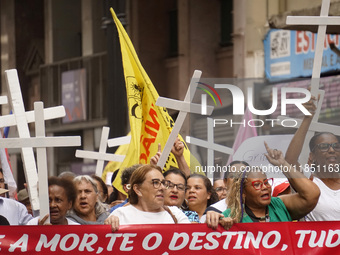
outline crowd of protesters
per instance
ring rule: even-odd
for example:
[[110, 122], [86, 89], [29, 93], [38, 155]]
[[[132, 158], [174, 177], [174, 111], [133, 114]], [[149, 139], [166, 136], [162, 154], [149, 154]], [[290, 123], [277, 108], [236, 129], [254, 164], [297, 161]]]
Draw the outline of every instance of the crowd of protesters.
[[[192, 173], [185, 162], [183, 154], [183, 145], [178, 138], [172, 149], [179, 167], [164, 171], [156, 165], [161, 155], [161, 147], [151, 160], [149, 165], [134, 165], [123, 170], [121, 176], [121, 182], [124, 192], [119, 191], [113, 187], [108, 188], [105, 182], [99, 177], [94, 175], [90, 176], [86, 175], [76, 176], [71, 173], [65, 173], [57, 177], [50, 177], [48, 181], [49, 203], [49, 214], [33, 218], [28, 194], [26, 189], [18, 191], [18, 201], [6, 197], [6, 191], [2, 171], [0, 171], [0, 224], [5, 225], [44, 225], [48, 224], [61, 225], [111, 224], [112, 231], [117, 231], [120, 225], [137, 224], [205, 223], [210, 227], [215, 229], [219, 224], [228, 230], [234, 223], [257, 222], [277, 222], [298, 220], [317, 221], [339, 220], [340, 200], [336, 198], [340, 191], [340, 178], [336, 173], [327, 170], [340, 163], [340, 144], [338, 138], [331, 133], [318, 133], [310, 141], [310, 149], [309, 164], [310, 168], [325, 169], [322, 173], [316, 170], [310, 178], [305, 177], [301, 170], [297, 161], [313, 116], [306, 115], [291, 142], [285, 155], [280, 151], [270, 147], [265, 143], [267, 160], [273, 165], [284, 169], [283, 174], [287, 177], [287, 181], [282, 181], [273, 188], [273, 180], [266, 175], [260, 168], [251, 168], [247, 162], [241, 161], [234, 161], [229, 164], [236, 170], [225, 174], [224, 178], [216, 180], [213, 184], [205, 175]], [[315, 110], [314, 98], [304, 105], [313, 115]], [[117, 174], [112, 174], [111, 184], [115, 179]]]

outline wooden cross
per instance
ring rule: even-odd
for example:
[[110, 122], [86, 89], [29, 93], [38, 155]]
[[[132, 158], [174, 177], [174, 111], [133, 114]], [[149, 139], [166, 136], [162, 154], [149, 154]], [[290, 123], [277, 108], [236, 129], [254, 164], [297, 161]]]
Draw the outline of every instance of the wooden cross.
[[186, 142], [191, 144], [205, 148], [207, 148], [207, 169], [206, 167], [207, 176], [210, 180], [212, 184], [213, 182], [213, 172], [209, 171], [208, 172], [209, 167], [215, 167], [214, 164], [214, 151], [218, 151], [227, 154], [232, 154], [234, 149], [214, 143], [214, 129], [213, 119], [211, 118], [207, 118], [207, 141], [206, 141], [188, 136], [186, 136]]
[[[165, 145], [162, 153], [157, 165], [163, 169], [163, 168], [170, 153], [173, 145], [177, 137], [187, 115], [187, 113], [194, 113], [201, 114], [201, 104], [195, 104], [191, 103], [193, 99], [195, 91], [196, 91], [197, 85], [201, 76], [202, 71], [195, 70], [185, 97], [183, 101], [175, 100], [162, 97], [159, 97], [156, 102], [156, 106], [166, 107], [166, 108], [178, 110], [179, 112], [178, 116], [171, 132]], [[209, 115], [213, 112], [213, 107], [209, 106], [207, 108], [207, 114]]]
[[[47, 178], [48, 180], [48, 175], [46, 151], [46, 147], [56, 147], [77, 146], [81, 145], [81, 136], [53, 137], [45, 137], [44, 113], [43, 106], [43, 102], [35, 102], [34, 105], [35, 119], [36, 137], [22, 138], [8, 138], [0, 140], [0, 148], [31, 148], [36, 148], [37, 154], [38, 173], [39, 181], [39, 193], [40, 215], [41, 220], [45, 215], [49, 213], [49, 204], [48, 185]], [[45, 222], [49, 223], [49, 219]]]
[[76, 157], [81, 158], [85, 158], [97, 160], [96, 170], [95, 174], [100, 177], [102, 177], [102, 173], [104, 166], [104, 161], [112, 161], [121, 162], [125, 159], [125, 155], [110, 154], [106, 153], [106, 149], [108, 145], [108, 147], [112, 147], [119, 146], [125, 144], [129, 144], [131, 140], [131, 136], [125, 136], [117, 138], [109, 139], [108, 141], [109, 132], [110, 128], [108, 127], [103, 127], [102, 132], [100, 144], [99, 148], [99, 152], [88, 151], [80, 150], [76, 150]]

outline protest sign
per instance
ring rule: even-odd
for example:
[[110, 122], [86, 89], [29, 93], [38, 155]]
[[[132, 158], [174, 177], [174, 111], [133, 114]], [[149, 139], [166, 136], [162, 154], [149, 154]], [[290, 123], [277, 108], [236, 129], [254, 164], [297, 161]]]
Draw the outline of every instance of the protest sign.
[[227, 232], [221, 227], [215, 230], [208, 228], [206, 224], [188, 224], [138, 225], [121, 226], [119, 231], [112, 233], [110, 225], [64, 226], [13, 226], [9, 227], [3, 226], [0, 231], [0, 244], [1, 254], [11, 254], [15, 253], [30, 254], [79, 254], [187, 254], [213, 254], [223, 253], [234, 254], [277, 254], [281, 253], [288, 254], [340, 254], [340, 222], [321, 222], [286, 222], [284, 223], [264, 223], [236, 224]]

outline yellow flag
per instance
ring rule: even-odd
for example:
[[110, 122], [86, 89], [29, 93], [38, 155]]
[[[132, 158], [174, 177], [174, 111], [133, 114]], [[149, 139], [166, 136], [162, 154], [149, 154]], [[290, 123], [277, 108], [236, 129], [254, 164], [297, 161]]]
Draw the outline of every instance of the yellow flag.
[[[146, 164], [150, 163], [150, 158], [156, 154], [158, 150], [158, 143], [160, 143], [163, 149], [174, 124], [174, 122], [168, 113], [166, 108], [156, 106], [155, 103], [159, 96], [157, 92], [139, 60], [132, 43], [124, 28], [111, 7], [111, 12], [118, 31], [121, 49], [123, 66], [126, 86], [129, 114], [129, 118], [131, 131], [131, 140], [126, 157], [120, 169], [123, 169], [137, 163]], [[184, 156], [189, 167], [193, 173], [195, 166], [200, 164], [196, 160], [195, 164], [190, 164], [190, 152], [182, 137], [179, 137], [184, 144]], [[168, 169], [172, 166], [178, 167], [174, 156], [170, 154], [166, 163], [163, 169]], [[119, 172], [113, 184], [119, 191], [124, 192], [120, 182], [120, 174]], [[191, 157], [192, 162], [195, 157]]]

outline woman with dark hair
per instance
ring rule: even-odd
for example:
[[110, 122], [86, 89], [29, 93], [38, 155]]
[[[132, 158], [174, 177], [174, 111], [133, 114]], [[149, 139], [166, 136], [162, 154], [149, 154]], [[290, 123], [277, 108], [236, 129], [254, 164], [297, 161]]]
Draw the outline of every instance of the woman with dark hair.
[[165, 180], [160, 167], [148, 164], [149, 165], [144, 165], [136, 169], [132, 174], [130, 181], [131, 187], [129, 191], [129, 205], [119, 208], [112, 212], [105, 222], [105, 224], [110, 224], [113, 232], [119, 229], [119, 225], [134, 224], [157, 224], [190, 223], [187, 217], [175, 206], [169, 206], [171, 207], [164, 206], [164, 189], [168, 188], [170, 183], [169, 181]]
[[[321, 195], [315, 208], [305, 218], [306, 221], [336, 221], [340, 219], [340, 178], [339, 174], [340, 154], [340, 145], [338, 137], [329, 132], [322, 132], [314, 135], [309, 142], [309, 169], [313, 171], [311, 177], [314, 183], [318, 186], [321, 191]], [[296, 132], [287, 150], [285, 158], [292, 165], [300, 166], [298, 159], [302, 151], [303, 145], [316, 108], [314, 104], [315, 98], [313, 97], [310, 101], [303, 105], [307, 108], [312, 115], [305, 115], [303, 120], [300, 126]]]
[[[117, 205], [122, 203], [126, 200], [127, 196], [121, 192], [113, 186], [112, 185], [112, 189], [113, 189], [109, 197], [108, 203], [109, 203], [111, 208]], [[119, 171], [119, 169], [118, 169], [114, 172], [113, 173], [111, 178], [111, 182], [112, 184], [115, 180]]]
[[265, 144], [267, 152], [266, 157], [270, 163], [281, 168], [291, 184], [296, 190], [296, 194], [283, 195], [279, 197], [271, 197], [271, 180], [262, 172], [260, 168], [251, 168], [240, 173], [234, 178], [228, 194], [228, 209], [219, 215], [226, 218], [215, 218], [209, 223], [212, 227], [217, 226], [217, 220], [226, 229], [228, 229], [235, 223], [268, 222], [279, 222], [297, 220], [309, 213], [316, 206], [320, 193], [320, 191], [317, 186], [300, 172], [295, 169], [285, 160], [281, 151], [271, 149]]
[[75, 200], [76, 194], [74, 186], [72, 182], [68, 179], [56, 177], [51, 177], [48, 179], [49, 201], [49, 209], [50, 213], [43, 218], [44, 219], [39, 220], [39, 217], [34, 218], [27, 223], [27, 225], [44, 225], [47, 218], [50, 217], [50, 224], [55, 225], [79, 225], [79, 224], [66, 217], [68, 210], [70, 210]]
[[218, 200], [218, 196], [213, 187], [210, 180], [206, 176], [198, 174], [192, 174], [187, 178], [186, 201], [189, 210], [197, 212], [200, 219], [200, 222], [205, 223], [205, 214], [206, 208], [212, 204], [216, 203]]
[[99, 200], [103, 203], [107, 203], [108, 201], [108, 189], [104, 181], [99, 177], [94, 174], [90, 176], [94, 179], [95, 183], [96, 181], [99, 196]]
[[215, 179], [214, 179], [213, 183], [213, 187], [216, 192], [218, 195], [218, 200], [222, 200], [226, 198], [227, 194], [227, 190], [224, 180], [221, 178], [217, 178]]
[[[183, 209], [184, 209], [185, 203], [184, 204], [185, 196], [185, 189], [186, 191], [187, 180], [185, 175], [180, 169], [176, 168], [171, 168], [168, 170], [163, 174], [166, 180], [170, 182], [169, 184], [169, 188], [164, 190], [164, 204], [168, 206], [176, 206], [182, 210]], [[183, 210], [184, 213], [188, 218], [190, 222], [194, 222], [199, 223], [199, 217], [197, 213], [193, 211], [188, 210]]]

